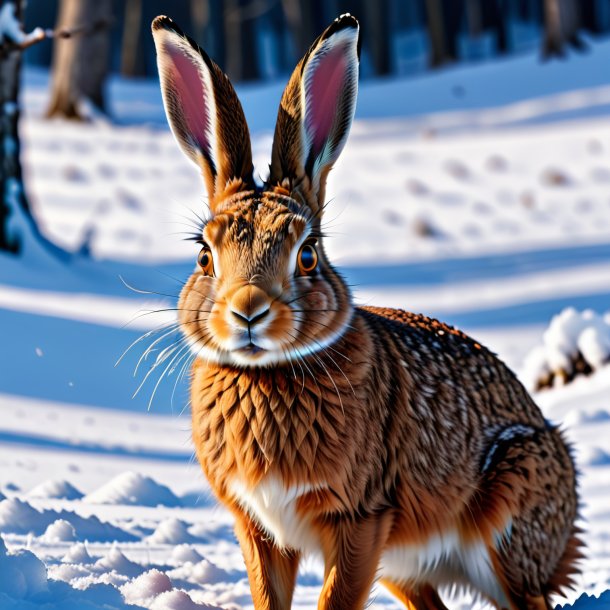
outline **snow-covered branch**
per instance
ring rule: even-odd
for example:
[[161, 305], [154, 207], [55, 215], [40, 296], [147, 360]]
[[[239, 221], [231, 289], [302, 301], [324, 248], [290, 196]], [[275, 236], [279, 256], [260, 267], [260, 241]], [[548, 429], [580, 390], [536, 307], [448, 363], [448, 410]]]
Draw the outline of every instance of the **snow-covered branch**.
[[15, 2], [9, 1], [3, 4], [0, 8], [0, 42], [8, 40], [14, 46], [21, 49], [26, 48], [48, 37], [48, 32], [41, 28], [37, 27], [29, 33], [23, 31], [21, 23], [17, 16]]

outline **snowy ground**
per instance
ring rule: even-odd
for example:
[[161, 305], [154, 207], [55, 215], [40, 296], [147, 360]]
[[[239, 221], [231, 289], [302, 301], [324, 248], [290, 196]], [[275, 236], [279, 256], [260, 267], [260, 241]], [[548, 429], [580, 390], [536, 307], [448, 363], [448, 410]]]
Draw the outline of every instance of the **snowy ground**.
[[[85, 126], [41, 121], [47, 75], [32, 71], [27, 75], [26, 112], [23, 128], [27, 186], [37, 214], [50, 236], [70, 249], [89, 249], [96, 260], [79, 258], [64, 266], [45, 260], [0, 260], [0, 529], [7, 551], [0, 542], [0, 608], [126, 608], [130, 606], [183, 610], [211, 607], [248, 608], [251, 604], [244, 568], [227, 513], [216, 505], [192, 456], [185, 386], [180, 380], [182, 361], [160, 381], [156, 370], [132, 400], [152, 361], [149, 356], [132, 376], [141, 354], [156, 334], [135, 345], [115, 369], [114, 363], [138, 336], [174, 319], [171, 311], [147, 316], [147, 311], [171, 308], [197, 251], [178, 234], [193, 228], [194, 212], [206, 213], [199, 176], [180, 155], [165, 125], [156, 84], [114, 82], [110, 90], [118, 124], [98, 122]], [[525, 357], [538, 342], [551, 317], [567, 306], [610, 311], [610, 87], [606, 80], [610, 42], [596, 44], [590, 54], [540, 67], [530, 56], [413, 79], [363, 84], [356, 122], [347, 148], [329, 183], [328, 250], [354, 286], [359, 303], [395, 305], [432, 314], [458, 325], [493, 349], [521, 374]], [[547, 417], [564, 423], [577, 448], [588, 553], [573, 601], [583, 593], [598, 595], [610, 587], [610, 366], [566, 387], [540, 392], [537, 398]], [[280, 85], [240, 90], [254, 134], [254, 154], [258, 169], [264, 176]], [[303, 566], [295, 599], [296, 608], [314, 608], [321, 581], [320, 563], [314, 557]], [[371, 608], [399, 608], [387, 594], [377, 590]], [[610, 592], [597, 601], [581, 599], [574, 607], [610, 608]], [[459, 598], [449, 606], [469, 609], [468, 599]]]

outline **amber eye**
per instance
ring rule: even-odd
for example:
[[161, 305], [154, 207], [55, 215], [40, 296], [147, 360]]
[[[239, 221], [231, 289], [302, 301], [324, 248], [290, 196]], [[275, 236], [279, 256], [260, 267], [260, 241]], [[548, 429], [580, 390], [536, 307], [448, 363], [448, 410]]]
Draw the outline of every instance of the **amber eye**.
[[214, 272], [213, 260], [211, 251], [208, 247], [204, 245], [200, 252], [198, 256], [198, 263], [204, 273], [209, 276], [213, 276]]
[[300, 273], [304, 275], [310, 274], [315, 271], [318, 263], [318, 254], [314, 245], [310, 243], [306, 243], [301, 248], [298, 255], [298, 265]]

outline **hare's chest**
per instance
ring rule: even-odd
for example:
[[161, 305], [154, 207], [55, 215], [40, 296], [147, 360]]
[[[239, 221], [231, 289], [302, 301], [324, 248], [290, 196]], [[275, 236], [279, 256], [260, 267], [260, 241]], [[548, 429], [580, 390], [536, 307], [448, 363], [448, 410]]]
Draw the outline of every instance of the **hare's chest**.
[[268, 475], [254, 487], [248, 487], [240, 479], [234, 479], [229, 487], [234, 498], [253, 520], [257, 522], [268, 535], [272, 537], [275, 543], [282, 548], [286, 547], [305, 552], [316, 552], [319, 548], [318, 536], [302, 504], [306, 497], [319, 491], [322, 487], [305, 484], [287, 486], [276, 476]]

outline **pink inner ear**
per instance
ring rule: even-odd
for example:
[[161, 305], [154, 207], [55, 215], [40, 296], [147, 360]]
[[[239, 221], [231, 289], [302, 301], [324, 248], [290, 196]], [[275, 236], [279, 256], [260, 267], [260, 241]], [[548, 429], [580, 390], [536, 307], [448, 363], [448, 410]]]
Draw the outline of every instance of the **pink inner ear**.
[[209, 100], [212, 92], [207, 90], [199, 69], [181, 48], [175, 46], [170, 43], [166, 46], [171, 68], [171, 78], [173, 90], [177, 104], [186, 124], [180, 126], [184, 131], [182, 136], [194, 142], [208, 157], [212, 156], [210, 137], [209, 133], [210, 123], [210, 105]]
[[312, 135], [312, 148], [315, 156], [320, 153], [329, 137], [338, 108], [339, 100], [344, 87], [347, 64], [345, 48], [341, 45], [325, 54], [314, 68], [314, 72], [311, 78], [308, 94], [308, 129]]

